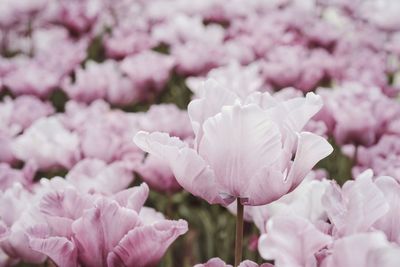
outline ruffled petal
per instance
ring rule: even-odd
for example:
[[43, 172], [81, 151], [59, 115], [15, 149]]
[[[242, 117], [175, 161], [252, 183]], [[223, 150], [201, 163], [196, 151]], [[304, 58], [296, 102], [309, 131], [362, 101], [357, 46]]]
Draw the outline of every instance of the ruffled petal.
[[137, 227], [129, 232], [120, 242], [108, 256], [107, 261], [109, 267], [118, 267], [122, 266], [133, 267], [142, 267], [155, 265], [162, 257], [168, 248], [177, 237], [187, 232], [188, 228], [187, 222], [183, 220], [175, 221], [164, 220], [156, 223], [152, 225], [148, 225]]
[[225, 202], [219, 195], [220, 191], [215, 181], [215, 177], [214, 173], [203, 159], [198, 155], [196, 151], [190, 148], [183, 142], [176, 138], [171, 138], [168, 134], [155, 132], [151, 134], [144, 132], [138, 132], [134, 139], [135, 143], [142, 149], [147, 152], [158, 156], [167, 161], [179, 184], [194, 195], [203, 198], [211, 204], [225, 204]]
[[288, 266], [295, 267], [316, 266], [316, 259], [314, 255], [321, 249], [326, 246], [332, 241], [331, 237], [321, 232], [312, 224], [309, 221], [299, 217], [289, 216], [279, 216], [271, 219], [267, 225], [267, 234], [263, 234], [260, 238], [258, 247], [261, 255], [264, 259], [275, 260], [276, 266]]
[[54, 237], [48, 236], [48, 233], [45, 227], [39, 227], [35, 227], [30, 230], [29, 239], [29, 244], [32, 249], [41, 253], [48, 256], [57, 266], [62, 267], [74, 267], [78, 266], [77, 257], [77, 251], [74, 243], [64, 237]]
[[299, 134], [299, 135], [297, 148], [295, 158], [293, 163], [288, 174], [287, 180], [292, 184], [291, 189], [294, 189], [305, 177], [311, 170], [315, 165], [319, 161], [327, 156], [332, 153], [333, 147], [323, 137], [307, 132], [303, 132]]
[[80, 262], [84, 265], [90, 267], [97, 267], [106, 266], [106, 259], [108, 254], [116, 246], [123, 236], [127, 234], [129, 230], [135, 227], [139, 222], [138, 216], [136, 212], [130, 209], [122, 208], [114, 201], [108, 201], [104, 199], [97, 203], [95, 208], [85, 211], [82, 217], [74, 222], [72, 227], [78, 250], [78, 257]]

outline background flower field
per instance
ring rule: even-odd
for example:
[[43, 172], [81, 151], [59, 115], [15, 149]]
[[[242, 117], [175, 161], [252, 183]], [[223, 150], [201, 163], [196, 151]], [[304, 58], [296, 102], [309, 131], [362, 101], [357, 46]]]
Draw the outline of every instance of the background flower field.
[[[0, 0], [0, 266], [143, 266], [184, 267], [209, 262], [205, 267], [223, 267], [234, 262], [235, 228], [235, 204], [222, 192], [212, 196], [188, 186], [172, 159], [154, 148], [152, 132], [165, 132], [181, 145], [199, 151], [206, 118], [224, 115], [228, 107], [245, 109], [247, 105], [257, 105], [264, 111], [275, 105], [282, 108], [273, 118], [283, 138], [294, 138], [289, 153], [283, 173], [287, 175], [301, 151], [297, 148], [303, 135], [328, 140], [334, 152], [325, 147], [304, 175], [283, 193], [267, 199], [268, 191], [261, 197], [248, 196], [244, 209], [243, 260], [251, 260], [247, 267], [265, 263], [286, 267], [400, 266], [400, 105], [398, 97], [400, 88], [400, 1], [390, 0], [232, 0]], [[359, 245], [357, 261], [345, 252]], [[299, 128], [286, 130], [287, 124], [303, 123]], [[318, 153], [316, 147], [307, 147], [308, 154]], [[281, 239], [292, 245], [291, 249], [277, 241]], [[315, 245], [303, 249], [302, 241]], [[139, 139], [144, 131], [150, 135]]]

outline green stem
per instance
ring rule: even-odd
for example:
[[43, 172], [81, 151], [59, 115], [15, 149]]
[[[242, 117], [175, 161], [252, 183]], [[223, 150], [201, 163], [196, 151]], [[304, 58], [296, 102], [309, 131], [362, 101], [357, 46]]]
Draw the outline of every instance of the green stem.
[[237, 198], [237, 208], [236, 227], [236, 231], [235, 250], [235, 267], [239, 266], [239, 265], [242, 260], [242, 253], [243, 233], [243, 219], [244, 207], [241, 203], [239, 198]]

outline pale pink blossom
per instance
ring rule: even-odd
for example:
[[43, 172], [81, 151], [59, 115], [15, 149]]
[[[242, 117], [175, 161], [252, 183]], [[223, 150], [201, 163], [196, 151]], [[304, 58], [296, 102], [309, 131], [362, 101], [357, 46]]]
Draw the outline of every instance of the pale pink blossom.
[[14, 169], [9, 165], [6, 163], [0, 163], [0, 191], [4, 191], [9, 188], [15, 183], [19, 183], [25, 186], [29, 186], [32, 184], [33, 180], [35, 174], [37, 169], [35, 165], [31, 163], [26, 164], [22, 170]]
[[42, 118], [36, 121], [13, 141], [12, 147], [15, 157], [26, 162], [31, 161], [37, 164], [40, 169], [48, 169], [52, 167], [60, 167], [69, 168], [73, 166], [81, 157], [79, 149], [79, 139], [77, 134], [69, 131], [62, 124], [56, 117], [51, 117], [47, 118]]
[[362, 2], [360, 7], [358, 11], [362, 17], [372, 23], [381, 28], [385, 30], [398, 30], [400, 27], [400, 20], [397, 15], [400, 10], [400, 5], [398, 1], [382, 0], [377, 1], [370, 1]]
[[121, 26], [113, 29], [111, 35], [105, 37], [104, 42], [105, 47], [107, 55], [112, 58], [120, 58], [144, 51], [153, 47], [156, 43], [151, 36], [147, 32], [140, 30], [132, 29], [132, 26], [128, 27]]
[[395, 247], [389, 244], [384, 235], [379, 232], [373, 232], [371, 233], [366, 233], [351, 235], [335, 241], [331, 249], [331, 254], [323, 261], [322, 266], [325, 267], [352, 267], [356, 266], [377, 267], [394, 267], [400, 265], [400, 247]]
[[29, 239], [27, 233], [28, 228], [37, 223], [43, 222], [43, 217], [38, 212], [35, 206], [38, 196], [24, 189], [22, 185], [18, 183], [16, 183], [5, 191], [0, 193], [0, 248], [11, 258], [37, 264], [44, 262], [46, 256], [35, 251], [29, 246]]
[[128, 187], [128, 185], [133, 181], [133, 168], [129, 162], [114, 162], [109, 165], [98, 159], [84, 159], [79, 162], [70, 170], [66, 176], [66, 180], [75, 186], [79, 190], [83, 192], [98, 193], [109, 195], [120, 191]]
[[[171, 136], [175, 136], [184, 139], [192, 138], [193, 132], [190, 123], [189, 117], [186, 111], [179, 110], [174, 104], [163, 104], [159, 105], [152, 105], [149, 110], [138, 118], [139, 129], [147, 131], [160, 131], [169, 133]], [[158, 156], [149, 154], [144, 157], [141, 163], [138, 163], [135, 170], [150, 187], [156, 190], [163, 192], [172, 193], [180, 190], [181, 188], [167, 162]]]
[[336, 184], [332, 183], [331, 187], [327, 189], [325, 194], [322, 199], [322, 203], [326, 210], [329, 219], [333, 226], [333, 235], [339, 237], [349, 235], [356, 233], [369, 231], [373, 225], [389, 211], [390, 207], [385, 198], [385, 196], [376, 184], [372, 180], [373, 173], [369, 170], [364, 172], [353, 181], [347, 181], [341, 190]]
[[175, 63], [174, 59], [170, 56], [151, 51], [146, 51], [127, 57], [120, 63], [121, 71], [127, 75], [132, 82], [135, 90], [139, 90], [141, 99], [146, 97], [152, 92], [160, 92], [166, 84], [169, 78]]
[[362, 146], [358, 147], [357, 152], [355, 165], [352, 170], [353, 174], [355, 176], [367, 169], [372, 169], [376, 175], [388, 175], [395, 178], [396, 180], [400, 182], [400, 167], [399, 163], [400, 151], [400, 139], [398, 135], [384, 135], [379, 139], [378, 143], [370, 147], [366, 147]]
[[142, 130], [150, 132], [154, 131], [158, 131], [167, 132], [172, 136], [181, 137], [179, 138], [185, 139], [193, 136], [193, 131], [191, 127], [190, 120], [187, 111], [181, 110], [174, 104], [161, 104], [157, 105], [152, 105], [147, 112], [139, 114], [138, 121], [138, 128]]
[[139, 92], [134, 87], [130, 80], [122, 75], [122, 74], [116, 61], [108, 60], [102, 63], [98, 63], [91, 61], [87, 62], [84, 69], [77, 69], [75, 72], [75, 81], [73, 84], [71, 78], [68, 78], [65, 82], [64, 89], [70, 98], [77, 101], [90, 102], [99, 99], [106, 99], [113, 104], [128, 104], [139, 98]]
[[[341, 145], [349, 143], [353, 143], [357, 145], [361, 145], [370, 146], [377, 142], [383, 133], [393, 131], [390, 127], [390, 122], [399, 116], [399, 109], [397, 103], [383, 94], [377, 87], [367, 87], [357, 83], [347, 83], [333, 89], [319, 89], [318, 92], [324, 100], [325, 105], [317, 116], [319, 119], [323, 120], [334, 137], [336, 142]], [[357, 109], [353, 108], [357, 104]]]
[[278, 216], [271, 219], [267, 225], [267, 233], [262, 235], [259, 240], [258, 248], [261, 255], [264, 259], [274, 260], [276, 266], [311, 267], [316, 266], [317, 262], [316, 253], [317, 253], [332, 242], [332, 237], [320, 231], [311, 223], [307, 220], [296, 216]]
[[[243, 204], [252, 205], [262, 205], [272, 202], [295, 188], [318, 161], [331, 153], [332, 149], [326, 140], [313, 134], [301, 131], [305, 124], [320, 108], [322, 104], [320, 98], [313, 94], [309, 94], [306, 98], [297, 98], [286, 101], [278, 101], [267, 93], [250, 96], [241, 103], [239, 98], [232, 92], [211, 81], [205, 85], [202, 97], [191, 102], [188, 107], [189, 114], [196, 137], [193, 148], [176, 138], [171, 138], [168, 134], [139, 132], [135, 137], [136, 144], [145, 151], [159, 156], [167, 160], [181, 186], [195, 195], [201, 197], [211, 203], [230, 204], [238, 197]], [[293, 150], [297, 150], [295, 160], [291, 160]], [[270, 189], [263, 190], [263, 186]]]
[[187, 232], [187, 224], [184, 220], [174, 221], [165, 220], [158, 215], [150, 215], [154, 219], [149, 219], [149, 215], [139, 215], [140, 211], [148, 193], [147, 186], [136, 188], [132, 188], [115, 195], [114, 199], [103, 197], [99, 195], [83, 195], [68, 187], [60, 191], [49, 193], [44, 196], [41, 203], [41, 212], [45, 214], [47, 223], [34, 225], [29, 232], [29, 244], [33, 249], [41, 252], [48, 256], [60, 267], [85, 265], [90, 266], [152, 266], [159, 261], [170, 244], [179, 236]]
[[206, 26], [204, 25], [200, 16], [189, 16], [178, 14], [173, 17], [166, 23], [158, 25], [152, 29], [152, 34], [153, 38], [159, 42], [168, 44], [172, 44], [183, 43], [191, 41], [204, 41], [209, 42], [215, 44], [221, 43], [223, 39], [224, 35], [224, 31], [221, 25], [213, 24]]
[[[21, 127], [21, 129], [25, 129], [29, 127], [33, 122], [42, 117], [45, 117], [54, 113], [54, 109], [49, 102], [43, 102], [39, 99], [33, 96], [24, 95], [14, 99], [13, 104], [13, 109], [12, 114], [10, 118], [12, 124], [15, 124]], [[5, 101], [12, 101], [6, 98]]]
[[302, 46], [279, 46], [268, 52], [266, 56], [265, 62], [262, 64], [263, 74], [267, 82], [276, 88], [280, 88], [289, 86], [293, 86], [306, 92], [315, 88], [327, 76], [332, 64], [332, 60], [329, 55], [325, 50], [319, 49], [309, 50]]
[[136, 113], [127, 113], [120, 110], [112, 110], [107, 103], [101, 100], [96, 100], [89, 106], [72, 101], [67, 103], [65, 112], [61, 119], [66, 127], [77, 133], [80, 141], [80, 148], [84, 157], [101, 159], [106, 162], [129, 159], [133, 162], [142, 158], [143, 154], [131, 140], [131, 135], [138, 131], [138, 119]]
[[102, 10], [102, 1], [88, 0], [80, 1], [75, 0], [71, 1], [60, 1], [59, 5], [57, 5], [57, 13], [56, 20], [68, 27], [73, 31], [78, 33], [83, 32], [88, 32], [96, 21]]
[[297, 216], [308, 220], [312, 223], [318, 224], [318, 223], [327, 219], [325, 208], [321, 203], [321, 200], [326, 190], [329, 186], [329, 181], [325, 179], [321, 180], [317, 180], [314, 173], [310, 173], [306, 179], [293, 191], [277, 200], [269, 204], [263, 206], [249, 207], [245, 207], [245, 211], [251, 218], [259, 229], [261, 233], [265, 233], [268, 220], [269, 220], [275, 216]]
[[241, 66], [238, 62], [234, 61], [228, 64], [228, 65], [217, 68], [212, 69], [204, 78], [200, 77], [190, 77], [186, 80], [189, 87], [195, 94], [199, 94], [199, 90], [202, 88], [202, 84], [208, 79], [213, 79], [220, 83], [224, 87], [230, 89], [243, 99], [250, 94], [257, 91], [265, 91], [263, 87], [264, 82], [261, 76], [261, 71], [259, 63], [253, 63], [247, 66]]
[[203, 74], [207, 72], [213, 68], [218, 67], [226, 63], [227, 59], [226, 54], [221, 44], [214, 44], [206, 42], [200, 42], [190, 41], [184, 44], [175, 45], [171, 51], [172, 56], [176, 59], [176, 70], [179, 74], [187, 76], [192, 75], [196, 75]]

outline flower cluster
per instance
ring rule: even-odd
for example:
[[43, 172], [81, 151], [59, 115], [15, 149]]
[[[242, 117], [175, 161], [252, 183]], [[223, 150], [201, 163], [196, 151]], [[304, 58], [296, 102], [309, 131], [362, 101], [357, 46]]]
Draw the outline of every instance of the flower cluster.
[[[400, 2], [388, 0], [355, 1], [325, 0], [224, 1], [220, 0], [0, 0], [0, 267], [24, 265], [153, 267], [162, 262], [163, 266], [228, 267], [235, 260], [235, 266], [246, 267], [396, 267], [400, 266], [400, 106], [398, 98], [400, 91]], [[236, 215], [237, 225], [235, 254], [233, 248], [232, 212]]]

